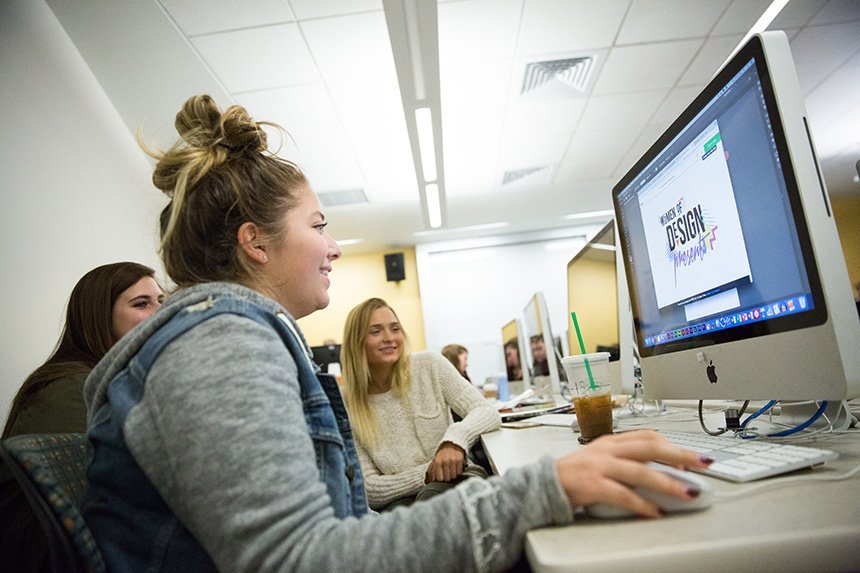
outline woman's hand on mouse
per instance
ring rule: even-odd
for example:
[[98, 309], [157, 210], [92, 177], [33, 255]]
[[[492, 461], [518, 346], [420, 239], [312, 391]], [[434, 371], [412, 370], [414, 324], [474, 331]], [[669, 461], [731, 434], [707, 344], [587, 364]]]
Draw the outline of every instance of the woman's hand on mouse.
[[680, 482], [648, 467], [644, 462], [655, 460], [677, 467], [688, 468], [703, 468], [709, 466], [710, 460], [703, 458], [697, 453], [677, 447], [654, 431], [641, 430], [603, 436], [580, 449], [557, 460], [556, 469], [560, 482], [574, 508], [595, 503], [606, 503], [626, 508], [640, 515], [654, 517], [662, 515], [657, 506], [635, 494], [631, 487], [642, 486], [681, 498], [689, 497], [692, 493]]

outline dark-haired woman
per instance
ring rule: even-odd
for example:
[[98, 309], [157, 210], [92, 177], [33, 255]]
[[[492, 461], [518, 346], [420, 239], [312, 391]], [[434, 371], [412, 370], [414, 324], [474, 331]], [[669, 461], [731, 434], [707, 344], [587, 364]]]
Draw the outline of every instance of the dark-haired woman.
[[[82, 432], [86, 431], [86, 409], [83, 397], [83, 387], [88, 374], [116, 341], [160, 307], [163, 299], [162, 291], [154, 278], [155, 270], [131, 261], [100, 266], [86, 273], [73, 288], [67, 307], [64, 328], [51, 357], [29, 375], [15, 396], [2, 435], [3, 439], [22, 434]], [[4, 466], [0, 468], [0, 569], [19, 572], [36, 571], [47, 566], [45, 538], [22, 493]]]

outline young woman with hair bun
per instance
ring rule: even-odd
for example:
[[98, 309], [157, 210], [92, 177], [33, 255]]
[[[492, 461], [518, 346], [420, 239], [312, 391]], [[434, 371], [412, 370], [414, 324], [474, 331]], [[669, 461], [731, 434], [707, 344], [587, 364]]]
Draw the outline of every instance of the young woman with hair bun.
[[502, 478], [467, 480], [451, 491], [420, 504], [381, 515], [369, 511], [351, 428], [336, 381], [316, 368], [296, 320], [328, 305], [329, 273], [342, 251], [326, 230], [326, 218], [307, 180], [295, 165], [268, 153], [265, 131], [238, 105], [221, 112], [208, 95], [189, 98], [175, 119], [181, 141], [165, 153], [152, 153], [159, 160], [152, 181], [171, 198], [164, 220], [161, 253], [168, 275], [181, 287], [149, 321], [118, 343], [96, 367], [85, 386], [93, 460], [88, 470], [91, 491], [84, 514], [110, 571], [178, 570], [205, 571], [464, 570], [494, 571], [510, 568], [521, 555], [525, 530], [572, 520], [575, 506], [598, 501], [620, 503], [645, 515], [658, 516], [658, 509], [618, 482], [647, 485], [683, 498], [685, 489], [640, 463], [656, 457], [678, 466], [701, 466], [698, 455], [676, 448], [652, 432], [634, 432], [598, 439], [579, 453], [511, 471]]

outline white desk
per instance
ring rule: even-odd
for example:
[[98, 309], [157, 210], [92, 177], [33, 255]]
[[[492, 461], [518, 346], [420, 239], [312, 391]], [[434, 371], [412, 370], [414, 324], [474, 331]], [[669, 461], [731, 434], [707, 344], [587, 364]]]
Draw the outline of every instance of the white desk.
[[[571, 526], [533, 530], [526, 537], [527, 556], [534, 572], [651, 571], [695, 572], [758, 571], [860, 571], [860, 473], [850, 479], [835, 482], [807, 481], [764, 490], [741, 497], [719, 497], [785, 479], [777, 478], [740, 485], [707, 477], [714, 484], [716, 496], [713, 507], [701, 512], [669, 515], [661, 519], [596, 520], [580, 514]], [[545, 455], [559, 457], [580, 447], [573, 432], [567, 427], [544, 427], [502, 430], [482, 435], [483, 446], [495, 470], [502, 475], [509, 468], [533, 462]], [[860, 464], [860, 431], [855, 430], [848, 434], [835, 435], [800, 444], [835, 450], [841, 454], [839, 459], [819, 468], [794, 472], [791, 476], [818, 474], [842, 474]], [[617, 429], [628, 429], [638, 426], [701, 432], [695, 410], [674, 408], [665, 416], [623, 420]], [[708, 427], [718, 428], [722, 415], [707, 414]]]

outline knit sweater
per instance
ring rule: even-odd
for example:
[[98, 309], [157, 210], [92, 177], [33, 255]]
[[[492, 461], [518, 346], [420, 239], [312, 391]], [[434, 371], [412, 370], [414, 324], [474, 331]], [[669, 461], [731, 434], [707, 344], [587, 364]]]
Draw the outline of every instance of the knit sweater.
[[[427, 467], [443, 442], [452, 442], [467, 452], [482, 433], [499, 429], [501, 421], [498, 412], [470, 383], [460, 376], [450, 362], [440, 355], [432, 352], [421, 352], [410, 355], [410, 371], [411, 381], [408, 391], [402, 398], [391, 392], [370, 395], [370, 406], [378, 426], [378, 439], [372, 447], [359, 442], [357, 449], [363, 472], [368, 502], [372, 508], [378, 508], [400, 498], [416, 494], [423, 487]], [[451, 408], [464, 419], [454, 424], [450, 412]]]

